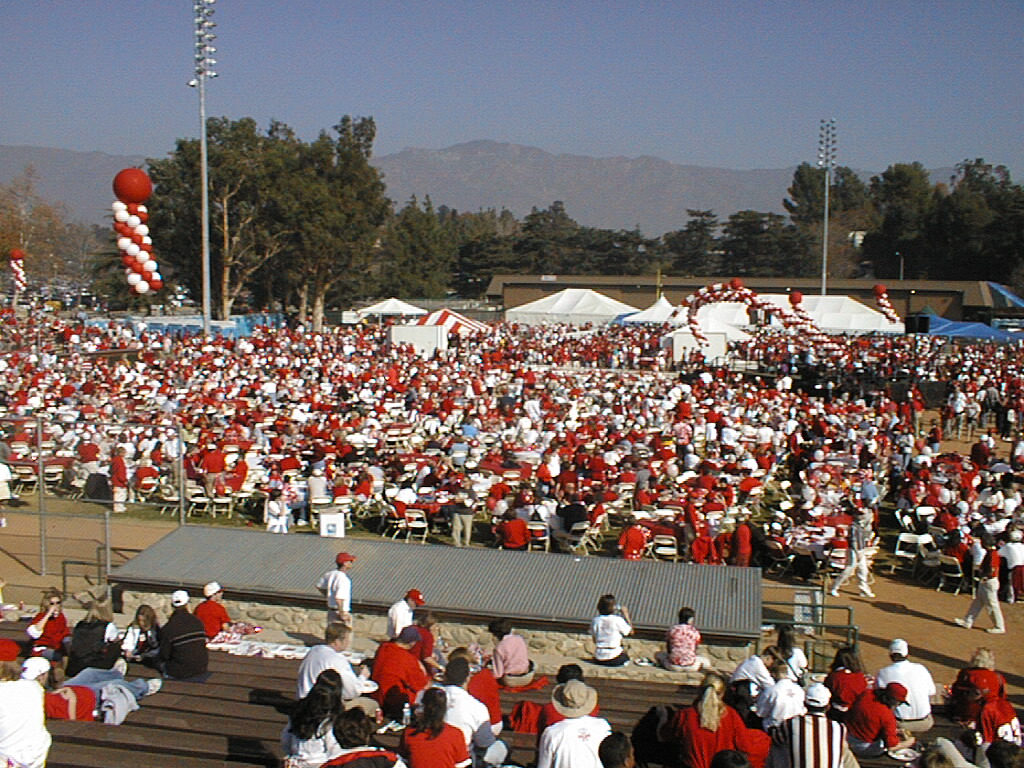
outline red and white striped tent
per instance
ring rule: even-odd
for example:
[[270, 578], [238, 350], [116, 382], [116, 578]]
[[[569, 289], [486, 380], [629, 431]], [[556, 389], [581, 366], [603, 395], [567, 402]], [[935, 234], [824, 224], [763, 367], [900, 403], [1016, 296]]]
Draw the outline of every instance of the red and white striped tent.
[[416, 322], [417, 325], [437, 325], [445, 327], [449, 334], [454, 333], [461, 335], [470, 335], [487, 330], [488, 326], [485, 323], [467, 318], [449, 309], [441, 309], [419, 318]]

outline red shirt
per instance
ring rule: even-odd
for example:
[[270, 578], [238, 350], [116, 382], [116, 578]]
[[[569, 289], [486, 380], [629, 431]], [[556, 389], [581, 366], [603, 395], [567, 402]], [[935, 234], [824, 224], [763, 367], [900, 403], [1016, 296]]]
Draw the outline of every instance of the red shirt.
[[218, 449], [210, 452], [202, 459], [201, 468], [206, 474], [214, 474], [223, 473], [226, 467], [225, 458], [225, 454]]
[[681, 763], [686, 768], [709, 768], [712, 758], [720, 751], [729, 749], [737, 750], [749, 755], [753, 746], [753, 740], [749, 738], [746, 726], [738, 713], [731, 707], [725, 706], [717, 731], [711, 731], [700, 727], [700, 716], [695, 706], [688, 706], [677, 712], [662, 729], [662, 739], [678, 744]]
[[66, 686], [55, 691], [46, 693], [44, 699], [45, 714], [47, 719], [90, 721], [95, 719], [93, 713], [96, 708], [96, 697], [92, 689], [82, 686]]
[[1020, 746], [1022, 738], [1020, 724], [1013, 706], [1010, 702], [1002, 698], [992, 698], [985, 703], [978, 720], [978, 729], [981, 733], [983, 742], [992, 743], [1000, 739], [1014, 743]]
[[[33, 646], [40, 646], [56, 650], [62, 650], [64, 638], [70, 637], [70, 633], [65, 615], [60, 613], [49, 619], [46, 623], [41, 636], [33, 641]], [[46, 612], [38, 612], [31, 621], [29, 625], [37, 623], [44, 616]]]
[[526, 522], [518, 518], [511, 520], [504, 520], [498, 524], [496, 531], [502, 538], [502, 547], [505, 549], [525, 549], [530, 541], [530, 533]]
[[886, 748], [895, 747], [900, 740], [895, 714], [890, 708], [878, 700], [875, 690], [867, 690], [856, 699], [846, 716], [845, 723], [851, 736], [861, 742], [872, 743], [881, 739]]
[[421, 663], [410, 651], [402, 648], [392, 641], [387, 641], [379, 645], [374, 659], [371, 679], [378, 684], [378, 689], [373, 695], [385, 711], [390, 716], [400, 713], [403, 705], [415, 698], [416, 694], [427, 686], [430, 680]]
[[222, 629], [224, 623], [231, 623], [230, 616], [222, 604], [211, 599], [208, 599], [196, 606], [194, 614], [203, 624], [205, 633], [208, 638], [213, 639]]
[[467, 765], [470, 761], [465, 738], [461, 730], [451, 725], [445, 724], [439, 736], [431, 738], [429, 732], [416, 732], [411, 728], [404, 731], [401, 738], [398, 751], [405, 758], [410, 768], [454, 768]]
[[112, 487], [119, 488], [128, 488], [128, 478], [127, 467], [124, 458], [116, 454], [111, 460], [110, 469], [110, 482]]
[[471, 677], [467, 686], [467, 691], [475, 698], [487, 706], [490, 721], [493, 725], [502, 722], [502, 713], [499, 686], [491, 670], [485, 667]]
[[833, 706], [845, 709], [850, 707], [853, 703], [867, 688], [867, 682], [865, 676], [862, 672], [853, 672], [845, 668], [841, 668], [831, 672], [825, 679], [824, 684], [832, 694], [831, 702]]

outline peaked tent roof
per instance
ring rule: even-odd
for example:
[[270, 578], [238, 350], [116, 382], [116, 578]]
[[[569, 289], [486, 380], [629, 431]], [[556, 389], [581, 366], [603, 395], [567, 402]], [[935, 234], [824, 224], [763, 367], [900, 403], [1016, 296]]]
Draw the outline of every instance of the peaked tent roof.
[[357, 310], [357, 315], [364, 317], [371, 315], [423, 315], [428, 314], [426, 310], [420, 308], [395, 298], [390, 298], [364, 308]]
[[[670, 322], [677, 308], [662, 295], [655, 303], [646, 309], [622, 318], [622, 322], [631, 324], [636, 323], [659, 323]], [[678, 322], [682, 322], [681, 318]]]
[[936, 335], [954, 338], [986, 339], [995, 341], [1014, 342], [1024, 340], [1024, 336], [996, 328], [977, 322], [968, 322], [954, 321], [932, 314], [930, 322], [929, 335]]
[[445, 327], [448, 333], [456, 333], [460, 335], [469, 335], [487, 330], [488, 326], [482, 322], [470, 319], [452, 310], [445, 308], [419, 318], [416, 322], [417, 325], [437, 325]]
[[546, 323], [607, 323], [623, 315], [636, 313], [639, 309], [589, 289], [566, 289], [554, 294], [505, 311], [505, 320], [530, 325]]

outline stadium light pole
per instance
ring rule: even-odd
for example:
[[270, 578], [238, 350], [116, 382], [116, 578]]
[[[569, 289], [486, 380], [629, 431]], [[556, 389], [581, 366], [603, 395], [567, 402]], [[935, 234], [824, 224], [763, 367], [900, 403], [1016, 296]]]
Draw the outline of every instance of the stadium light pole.
[[188, 82], [190, 87], [197, 88], [199, 97], [200, 133], [200, 158], [202, 261], [202, 307], [204, 336], [210, 336], [211, 312], [210, 245], [207, 138], [205, 91], [206, 80], [218, 76], [213, 69], [217, 62], [212, 56], [217, 50], [212, 44], [216, 37], [212, 30], [217, 26], [212, 19], [215, 0], [193, 0], [194, 31], [194, 78]]
[[830, 191], [832, 172], [835, 166], [836, 154], [836, 119], [826, 120], [822, 119], [820, 123], [818, 157], [818, 167], [825, 171], [824, 180], [824, 206], [822, 256], [821, 285], [821, 295], [825, 296], [827, 291], [828, 236]]

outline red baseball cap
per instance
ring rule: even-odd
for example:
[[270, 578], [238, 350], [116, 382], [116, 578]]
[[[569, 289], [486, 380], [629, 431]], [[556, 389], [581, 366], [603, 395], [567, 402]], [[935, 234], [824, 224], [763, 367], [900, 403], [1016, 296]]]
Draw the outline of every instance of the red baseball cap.
[[9, 639], [4, 638], [0, 640], [0, 661], [16, 661], [20, 654], [21, 649], [18, 643]]
[[336, 557], [336, 564], [339, 566], [347, 562], [353, 562], [357, 559], [354, 556], [346, 552], [340, 552]]
[[411, 600], [418, 606], [421, 606], [425, 604], [425, 599], [420, 590], [416, 589], [410, 589], [406, 594], [406, 599]]
[[885, 689], [896, 700], [901, 703], [907, 703], [908, 691], [906, 687], [900, 683], [896, 682], [890, 682]]

